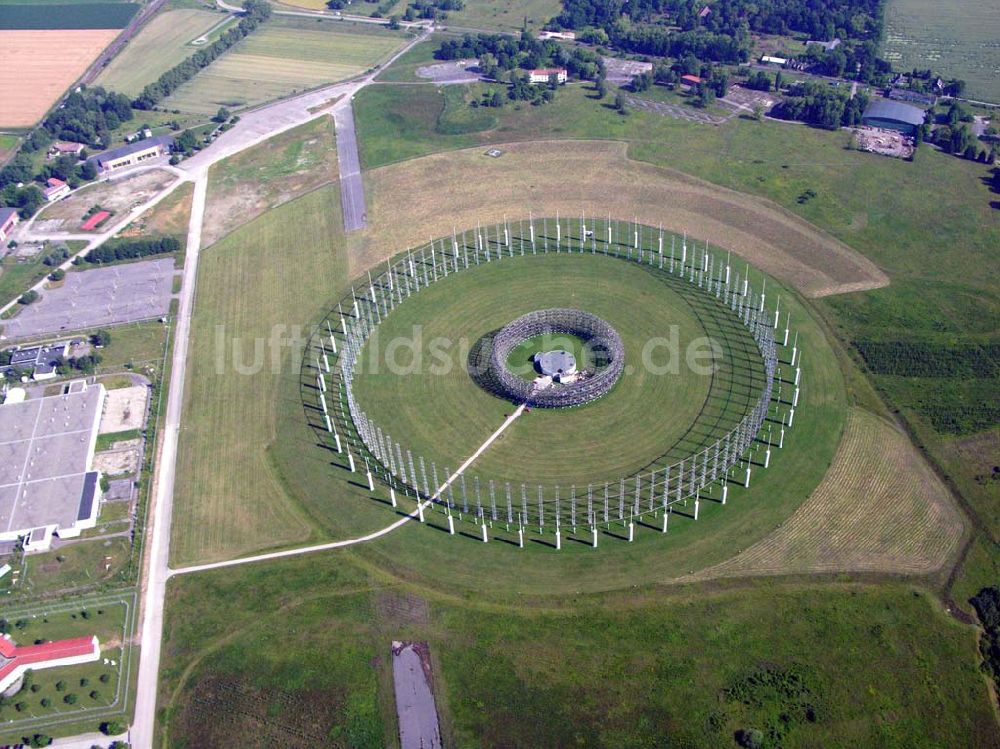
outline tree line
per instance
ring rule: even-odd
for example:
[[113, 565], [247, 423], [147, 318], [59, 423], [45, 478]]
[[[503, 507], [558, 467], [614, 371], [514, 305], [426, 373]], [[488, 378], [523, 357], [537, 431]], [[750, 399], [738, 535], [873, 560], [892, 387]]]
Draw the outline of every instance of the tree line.
[[224, 53], [255, 30], [271, 13], [271, 6], [264, 0], [246, 0], [244, 7], [244, 15], [235, 27], [224, 32], [220, 38], [204, 49], [197, 52], [163, 74], [153, 83], [147, 85], [132, 103], [137, 109], [151, 110], [161, 101]]
[[180, 251], [180, 241], [173, 237], [161, 237], [159, 238], [111, 240], [89, 252], [84, 258], [87, 263], [96, 264], [103, 264], [123, 260], [135, 259], [148, 256]]

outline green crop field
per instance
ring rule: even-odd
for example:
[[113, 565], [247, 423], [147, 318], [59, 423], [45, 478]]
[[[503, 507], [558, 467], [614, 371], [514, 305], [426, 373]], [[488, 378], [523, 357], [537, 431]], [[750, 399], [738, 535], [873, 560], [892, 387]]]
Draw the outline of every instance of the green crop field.
[[113, 29], [125, 27], [139, 9], [139, 4], [124, 2], [73, 2], [66, 4], [51, 4], [47, 3], [35, 4], [0, 4], [0, 29], [29, 29], [33, 30], [56, 29], [66, 30], [73, 29]]
[[137, 95], [144, 86], [154, 81], [164, 72], [196, 52], [199, 48], [190, 43], [224, 20], [224, 16], [203, 10], [182, 9], [167, 11], [159, 14], [140, 31], [128, 44], [102, 71], [94, 83], [131, 96]]
[[931, 0], [889, 0], [886, 12], [886, 37], [882, 54], [898, 69], [929, 68], [948, 76], [964, 79], [968, 84], [965, 96], [1000, 103], [1000, 49], [996, 42], [999, 32], [996, 3], [991, 0], [959, 0], [949, 3], [942, 3]]
[[388, 56], [405, 42], [405, 33], [332, 21], [322, 22], [277, 18], [271, 20], [180, 88], [164, 102], [167, 108], [202, 114], [213, 113], [221, 106], [233, 108], [257, 104], [296, 92], [350, 78], [364, 72]]

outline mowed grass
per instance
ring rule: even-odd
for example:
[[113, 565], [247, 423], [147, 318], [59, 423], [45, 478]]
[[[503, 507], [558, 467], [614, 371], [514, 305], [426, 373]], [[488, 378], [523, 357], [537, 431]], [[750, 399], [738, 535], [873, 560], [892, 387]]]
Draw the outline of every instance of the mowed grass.
[[178, 64], [199, 49], [189, 43], [204, 34], [224, 19], [223, 15], [202, 10], [186, 9], [176, 9], [160, 13], [140, 31], [114, 59], [102, 71], [94, 83], [134, 97], [148, 84], [154, 82], [162, 73]]
[[[283, 409], [301, 409], [293, 394], [278, 388], [299, 361], [294, 342], [333, 291], [337, 270], [343, 264], [339, 196], [336, 189], [328, 186], [273, 210], [203, 251], [200, 262], [197, 299], [193, 315], [187, 391], [178, 459], [178, 476], [171, 544], [172, 559], [176, 562], [226, 558], [277, 544], [306, 542], [312, 534], [311, 524], [285, 492], [268, 452], [278, 438], [275, 426]], [[278, 357], [272, 359], [272, 341]]]
[[904, 571], [915, 574], [927, 574], [940, 569], [956, 553], [963, 534], [963, 520], [940, 480], [929, 469], [904, 434], [872, 414], [854, 409], [849, 417], [839, 451], [825, 479], [798, 511], [771, 535], [735, 557], [693, 577], [701, 580], [715, 577], [849, 571]]
[[[745, 584], [733, 589], [638, 587], [627, 595], [581, 596], [496, 603], [485, 589], [466, 601], [423, 586], [447, 579], [450, 569], [426, 566], [406, 585], [362, 570], [348, 550], [173, 579], [169, 585], [161, 703], [167, 707], [162, 746], [184, 746], [198, 736], [198, 746], [223, 748], [239, 737], [241, 746], [264, 746], [282, 726], [308, 731], [315, 746], [316, 726], [337, 726], [323, 746], [384, 746], [396, 735], [389, 650], [393, 638], [428, 642], [444, 745], [462, 747], [648, 746], [735, 747], [734, 732], [752, 727], [772, 734], [771, 747], [997, 747], [990, 705], [977, 668], [975, 639], [920, 590], [903, 586]], [[320, 714], [296, 709], [305, 696], [328, 708]], [[753, 676], [779, 678], [743, 697]], [[795, 673], [804, 689], [782, 688], [781, 676]], [[217, 726], [230, 726], [229, 741]], [[380, 727], [367, 722], [380, 715]]]
[[852, 250], [771, 203], [710, 185], [680, 173], [629, 160], [625, 144], [594, 141], [538, 141], [503, 144], [501, 158], [488, 158], [481, 147], [441, 154], [371, 171], [366, 175], [368, 214], [375, 228], [357, 234], [355, 274], [383, 260], [386, 252], [428, 241], [428, 237], [450, 235], [453, 227], [473, 226], [478, 222], [499, 222], [505, 216], [526, 218], [530, 210], [537, 215], [542, 206], [549, 215], [605, 217], [610, 213], [619, 218], [637, 217], [641, 223], [692, 235], [714, 246], [733, 250], [756, 267], [780, 278], [812, 296], [884, 284], [886, 280], [880, 270]]
[[562, 8], [559, 0], [474, 0], [466, 3], [461, 11], [449, 11], [446, 23], [447, 27], [453, 27], [513, 32], [520, 31], [526, 23], [529, 30], [538, 31], [550, 20], [561, 12]]
[[947, 76], [964, 79], [967, 83], [966, 96], [994, 102], [1000, 101], [1000, 49], [996, 46], [997, 26], [997, 6], [990, 0], [961, 0], [945, 5], [929, 0], [889, 0], [886, 11], [886, 33], [882, 55], [901, 70], [930, 68]]
[[325, 84], [347, 79], [365, 72], [404, 43], [405, 33], [373, 28], [363, 28], [343, 22], [276, 18], [269, 21], [226, 54], [181, 87], [164, 102], [166, 107], [193, 113], [215, 113], [220, 106], [235, 108], [253, 105]]
[[[408, 300], [379, 327], [379, 336], [362, 351], [362, 374], [355, 376], [355, 394], [370, 418], [400, 443], [439, 468], [456, 468], [489, 437], [515, 406], [483, 390], [468, 373], [469, 350], [480, 340], [526, 312], [552, 307], [571, 307], [595, 314], [617, 330], [625, 347], [626, 371], [612, 391], [597, 401], [572, 409], [534, 409], [515, 422], [468, 471], [470, 476], [514, 485], [527, 483], [534, 500], [536, 483], [545, 485], [550, 499], [553, 485], [561, 485], [564, 499], [574, 483], [583, 497], [588, 483], [618, 482], [619, 477], [652, 470], [689, 457], [733, 428], [752, 405], [763, 386], [763, 366], [752, 337], [707, 295], [684, 280], [604, 255], [553, 253], [511, 258], [449, 276]], [[694, 370], [689, 365], [691, 351], [711, 354], [707, 338], [718, 344], [718, 371]], [[414, 341], [414, 351], [407, 351], [405, 341]]]

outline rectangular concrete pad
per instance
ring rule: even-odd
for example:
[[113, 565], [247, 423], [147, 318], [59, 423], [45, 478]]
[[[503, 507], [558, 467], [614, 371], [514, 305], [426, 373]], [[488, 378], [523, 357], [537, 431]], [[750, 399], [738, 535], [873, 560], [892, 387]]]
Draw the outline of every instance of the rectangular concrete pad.
[[38, 301], [26, 307], [14, 318], [3, 323], [3, 336], [9, 339], [30, 337], [64, 331], [72, 331], [155, 318], [168, 314], [172, 291], [174, 260], [171, 258], [130, 263], [104, 268], [68, 273], [61, 287], [43, 291]]

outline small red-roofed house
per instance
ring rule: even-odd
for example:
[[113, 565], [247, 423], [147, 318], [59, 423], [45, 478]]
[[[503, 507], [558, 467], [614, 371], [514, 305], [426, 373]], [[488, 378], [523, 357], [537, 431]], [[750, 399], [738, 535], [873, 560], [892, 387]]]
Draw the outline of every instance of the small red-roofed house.
[[6, 634], [0, 637], [0, 694], [13, 694], [19, 689], [25, 670], [38, 670], [97, 661], [100, 657], [100, 648], [97, 636], [83, 637], [22, 647], [16, 645]]
[[680, 81], [682, 87], [694, 88], [703, 82], [703, 79], [698, 76], [687, 74], [681, 76]]

